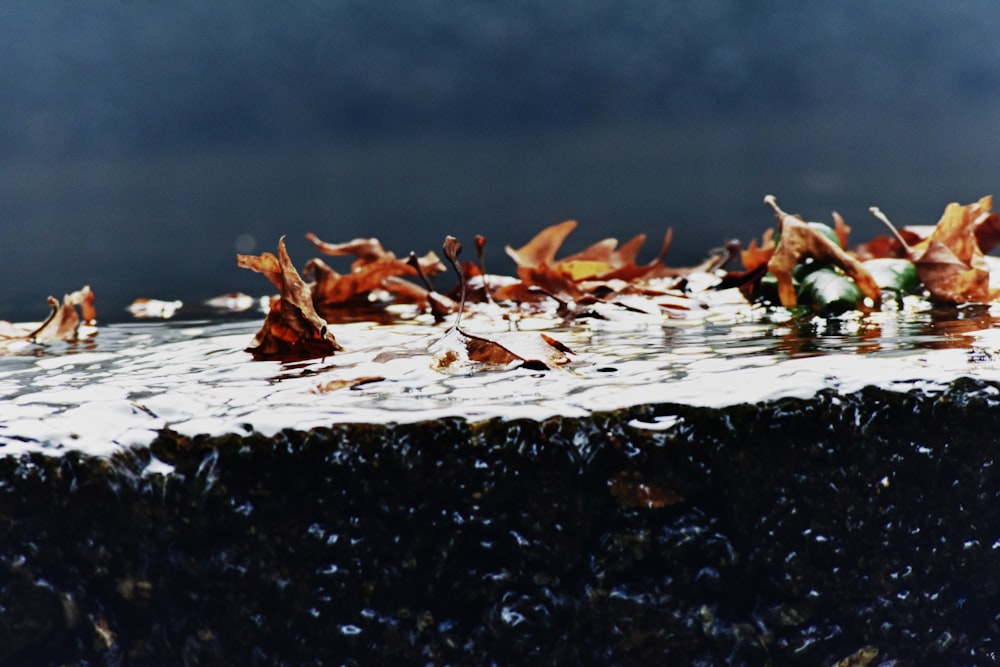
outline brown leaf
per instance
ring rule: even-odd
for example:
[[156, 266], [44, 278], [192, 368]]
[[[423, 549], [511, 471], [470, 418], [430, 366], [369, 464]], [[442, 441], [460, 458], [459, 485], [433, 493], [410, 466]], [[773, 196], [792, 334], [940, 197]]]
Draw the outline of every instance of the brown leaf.
[[311, 392], [317, 394], [328, 393], [346, 388], [351, 388], [361, 385], [382, 381], [386, 378], [378, 376], [363, 376], [358, 378], [334, 380], [318, 385]]
[[987, 196], [974, 203], [964, 206], [957, 203], [948, 204], [941, 218], [928, 238], [912, 246], [877, 207], [872, 207], [871, 212], [888, 227], [903, 247], [909, 259], [914, 263], [918, 276], [935, 301], [949, 303], [987, 302], [993, 298], [989, 287], [989, 269], [977, 237], [977, 229], [984, 229], [984, 236], [989, 237], [993, 228], [992, 197]]
[[399, 260], [379, 260], [365, 265], [344, 275], [337, 273], [320, 258], [313, 258], [306, 263], [303, 273], [314, 280], [312, 291], [315, 306], [320, 307], [347, 303], [352, 300], [364, 299], [368, 293], [381, 287], [386, 278], [402, 275], [417, 275], [408, 265], [401, 266]]
[[335, 244], [322, 241], [314, 234], [310, 233], [305, 236], [321, 251], [332, 256], [356, 256], [348, 273], [340, 274], [327, 265], [322, 259], [314, 258], [307, 263], [303, 272], [315, 280], [313, 291], [314, 305], [318, 309], [365, 300], [370, 291], [380, 289], [412, 296], [415, 292], [399, 281], [389, 281], [388, 279], [401, 276], [418, 276], [418, 269], [429, 275], [441, 272], [445, 267], [436, 254], [431, 252], [416, 260], [418, 266], [413, 266], [408, 259], [398, 259], [392, 252], [386, 251], [378, 239], [356, 239], [345, 243]]
[[471, 363], [488, 369], [505, 368], [518, 365], [539, 369], [550, 369], [569, 363], [568, 353], [573, 353], [568, 347], [550, 336], [533, 332], [513, 332], [493, 334], [488, 337], [469, 333], [456, 326], [451, 329], [429, 348], [436, 360], [436, 366], [439, 370], [452, 369]]
[[988, 210], [993, 207], [991, 198], [987, 208], [982, 211], [973, 223], [976, 239], [982, 253], [988, 253], [1000, 244], [1000, 214], [994, 211]]
[[780, 237], [773, 255], [767, 264], [769, 271], [777, 278], [779, 299], [782, 305], [789, 308], [797, 306], [797, 297], [792, 275], [792, 271], [799, 263], [808, 258], [832, 263], [840, 268], [855, 281], [861, 291], [874, 302], [874, 307], [879, 308], [881, 301], [881, 290], [866, 269], [858, 261], [821, 233], [799, 218], [786, 213], [778, 207], [775, 198], [769, 194], [764, 201], [774, 209], [779, 221]]
[[279, 288], [280, 297], [271, 301], [270, 308], [264, 323], [247, 350], [257, 359], [297, 360], [327, 356], [342, 349], [329, 329], [326, 321], [318, 315], [313, 305], [312, 291], [297, 272], [289, 257], [282, 237], [279, 241], [277, 258], [269, 252], [258, 256], [238, 255], [237, 262], [239, 266], [263, 273]]
[[94, 296], [88, 285], [79, 290], [65, 295], [61, 303], [56, 298], [49, 296], [48, 300], [51, 310], [47, 319], [34, 329], [29, 331], [6, 321], [0, 321], [0, 345], [6, 346], [17, 341], [29, 341], [35, 343], [44, 343], [58, 341], [74, 341], [80, 339], [80, 326], [84, 324], [91, 326], [96, 325], [96, 311], [94, 307]]
[[463, 330], [460, 325], [467, 294], [466, 285], [458, 257], [462, 249], [461, 243], [455, 237], [448, 235], [443, 245], [443, 253], [460, 278], [461, 297], [455, 316], [455, 322], [442, 338], [430, 346], [430, 350], [435, 357], [438, 370], [450, 369], [464, 362], [487, 367], [507, 367], [518, 364], [534, 368], [549, 368], [568, 363], [567, 353], [571, 353], [568, 347], [548, 335], [516, 332], [495, 334], [488, 337], [471, 334]]
[[333, 256], [355, 256], [358, 262], [365, 264], [381, 260], [396, 259], [394, 254], [384, 249], [380, 241], [375, 238], [364, 239], [360, 238], [342, 243], [331, 243], [320, 240], [313, 232], [306, 233], [306, 237], [319, 250], [325, 254]]

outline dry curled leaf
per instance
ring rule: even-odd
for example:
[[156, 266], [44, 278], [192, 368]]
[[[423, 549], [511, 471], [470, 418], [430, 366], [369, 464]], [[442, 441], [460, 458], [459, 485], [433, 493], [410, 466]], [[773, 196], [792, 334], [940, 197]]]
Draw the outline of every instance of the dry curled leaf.
[[985, 302], [992, 299], [989, 283], [989, 269], [976, 232], [981, 231], [988, 240], [999, 225], [996, 213], [992, 212], [992, 196], [987, 196], [974, 203], [964, 206], [957, 203], [948, 204], [941, 218], [927, 239], [911, 245], [882, 212], [876, 207], [871, 208], [872, 213], [888, 227], [913, 263], [920, 279], [935, 301], [955, 304]]
[[379, 376], [364, 376], [356, 378], [333, 380], [317, 385], [312, 392], [317, 394], [328, 393], [346, 388], [351, 388], [362, 385], [383, 381], [386, 378]]
[[47, 319], [34, 329], [29, 331], [6, 321], [0, 321], [0, 347], [6, 347], [19, 341], [34, 343], [45, 343], [59, 341], [75, 341], [81, 337], [81, 325], [96, 326], [96, 310], [94, 306], [94, 295], [89, 286], [85, 286], [79, 290], [64, 295], [62, 302], [51, 296], [47, 298], [51, 309]]
[[[439, 370], [454, 370], [465, 364], [473, 363], [481, 367], [494, 368], [504, 368], [519, 365], [539, 369], [553, 368], [569, 362], [567, 355], [573, 353], [567, 346], [544, 333], [530, 332], [508, 332], [486, 336], [472, 334], [463, 330], [460, 325], [467, 294], [464, 278], [460, 284], [461, 296], [454, 323], [441, 339], [432, 344], [429, 349], [434, 357]], [[464, 274], [457, 258], [463, 247], [455, 237], [447, 236], [443, 248], [446, 258], [460, 277]]]
[[861, 292], [871, 299], [875, 308], [880, 307], [882, 292], [872, 277], [859, 261], [843, 250], [836, 244], [800, 218], [788, 214], [779, 208], [774, 197], [768, 194], [764, 201], [773, 208], [779, 221], [779, 240], [771, 259], [767, 262], [768, 270], [777, 278], [779, 300], [784, 307], [795, 307], [798, 303], [792, 272], [799, 263], [808, 258], [832, 263], [854, 280]]
[[508, 332], [486, 335], [472, 334], [456, 326], [451, 329], [440, 339], [430, 346], [429, 350], [435, 360], [435, 367], [440, 370], [456, 370], [474, 364], [477, 368], [498, 369], [520, 366], [539, 370], [550, 369], [567, 364], [570, 360], [567, 354], [573, 353], [569, 348], [551, 336], [537, 332]]
[[406, 299], [419, 292], [397, 280], [388, 280], [401, 276], [418, 276], [418, 270], [430, 275], [444, 271], [444, 266], [435, 253], [430, 252], [417, 260], [416, 266], [386, 250], [377, 238], [357, 239], [344, 243], [336, 244], [322, 241], [314, 234], [310, 233], [305, 236], [323, 253], [333, 256], [354, 256], [349, 273], [339, 274], [319, 258], [310, 259], [304, 270], [305, 274], [314, 278], [313, 295], [315, 307], [320, 310], [365, 298], [372, 290], [381, 289], [395, 293]]
[[277, 257], [269, 252], [258, 256], [238, 255], [237, 260], [238, 265], [264, 274], [279, 290], [279, 297], [271, 301], [269, 311], [262, 327], [247, 350], [256, 359], [299, 360], [327, 356], [342, 349], [329, 329], [327, 322], [314, 310], [311, 287], [305, 283], [289, 259], [283, 237], [279, 241]]
[[[94, 307], [94, 295], [88, 285], [81, 289], [64, 296], [62, 303], [50, 296], [48, 300], [52, 310], [47, 320], [35, 330], [29, 334], [28, 338], [35, 342], [66, 341], [76, 340], [79, 335], [79, 329], [82, 322], [91, 325], [96, 324], [96, 311]], [[80, 309], [79, 315], [76, 308]]]

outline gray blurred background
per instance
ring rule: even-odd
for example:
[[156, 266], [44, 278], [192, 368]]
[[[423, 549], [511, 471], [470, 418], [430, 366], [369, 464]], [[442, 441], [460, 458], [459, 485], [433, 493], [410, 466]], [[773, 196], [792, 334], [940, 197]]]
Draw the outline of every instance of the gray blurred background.
[[760, 199], [771, 191], [787, 209], [824, 221], [837, 208], [855, 228], [855, 241], [878, 232], [866, 209], [876, 203], [899, 224], [934, 223], [948, 200], [967, 202], [997, 190], [1000, 83], [1000, 2], [876, 2], [473, 0], [319, 0], [295, 2], [105, 0], [19, 3], [3, 0], [0, 14], [0, 319], [38, 319], [47, 313], [44, 298], [91, 284], [103, 321], [120, 320], [134, 297], [198, 300], [237, 289], [260, 295], [271, 290], [263, 277], [235, 267], [235, 253], [272, 250], [283, 233], [299, 266], [315, 252], [301, 237], [310, 230], [331, 242], [376, 235], [398, 254], [438, 248], [445, 234], [488, 236], [490, 270], [512, 272], [501, 246], [521, 244], [546, 225], [575, 217], [581, 225], [567, 243], [567, 253], [606, 236], [650, 235], [644, 259], [653, 255], [667, 226], [676, 230], [668, 264], [691, 265], [729, 237], [756, 238], [773, 220]]

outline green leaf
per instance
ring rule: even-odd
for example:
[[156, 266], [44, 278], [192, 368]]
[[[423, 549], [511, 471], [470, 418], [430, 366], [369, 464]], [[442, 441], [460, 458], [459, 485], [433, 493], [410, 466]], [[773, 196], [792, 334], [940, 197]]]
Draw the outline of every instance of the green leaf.
[[891, 258], [879, 258], [863, 262], [864, 267], [868, 270], [880, 288], [884, 290], [892, 290], [902, 294], [915, 293], [920, 285], [920, 281], [914, 264], [907, 259]]
[[855, 309], [864, 301], [864, 295], [858, 287], [854, 280], [832, 267], [824, 267], [809, 273], [801, 282], [797, 291], [798, 300], [802, 304], [810, 304], [820, 315], [834, 315]]

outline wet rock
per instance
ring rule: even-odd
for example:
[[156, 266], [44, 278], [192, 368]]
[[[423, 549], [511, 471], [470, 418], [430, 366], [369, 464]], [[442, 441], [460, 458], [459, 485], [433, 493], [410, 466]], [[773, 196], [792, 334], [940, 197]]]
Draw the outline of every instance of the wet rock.
[[996, 659], [1000, 577], [1000, 473], [995, 453], [998, 442], [997, 387], [984, 381], [960, 380], [938, 391], [895, 392], [872, 388], [845, 395], [825, 389], [813, 397], [714, 409], [665, 404], [546, 421], [445, 419], [404, 425], [350, 425], [262, 434], [187, 437], [163, 430], [153, 443], [107, 457], [31, 452], [0, 458], [0, 665], [85, 663], [100, 664], [699, 664], [704, 665], [979, 664]]

